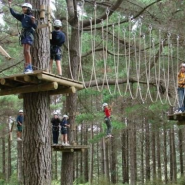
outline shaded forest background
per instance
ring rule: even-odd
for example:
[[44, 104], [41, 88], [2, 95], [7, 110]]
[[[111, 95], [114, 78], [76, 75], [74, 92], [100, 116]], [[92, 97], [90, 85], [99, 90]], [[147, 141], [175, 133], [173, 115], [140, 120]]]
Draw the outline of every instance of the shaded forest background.
[[[158, 185], [163, 184], [185, 184], [184, 174], [185, 172], [185, 134], [184, 126], [177, 126], [175, 122], [167, 120], [167, 113], [170, 107], [168, 103], [163, 104], [159, 101], [153, 102], [148, 98], [143, 102], [140, 98], [132, 99], [128, 91], [122, 98], [118, 91], [110, 95], [108, 86], [104, 86], [103, 90], [99, 92], [96, 87], [90, 87], [78, 92], [77, 109], [75, 113], [76, 117], [75, 137], [78, 144], [90, 145], [89, 151], [82, 153], [75, 153], [74, 170], [74, 184], [121, 184], [154, 184]], [[179, 53], [178, 57], [175, 49], [173, 59], [179, 63], [184, 62], [184, 14], [185, 2], [180, 0], [179, 1], [169, 0], [156, 1], [146, 0], [123, 0], [121, 4], [113, 13], [109, 18], [109, 22], [115, 24], [120, 15], [127, 20], [132, 17], [136, 16], [132, 23], [134, 25], [137, 21], [141, 22], [144, 26], [146, 37], [148, 33], [148, 27], [152, 25], [152, 31], [155, 38], [158, 39], [158, 31], [162, 30], [162, 36], [165, 40], [170, 32], [172, 44], [176, 45], [176, 38], [179, 34]], [[19, 109], [22, 109], [22, 100], [15, 96], [0, 97], [0, 184], [18, 184], [17, 165], [18, 158], [17, 153], [16, 128], [16, 124], [15, 120]], [[0, 45], [4, 47], [13, 58], [10, 62], [0, 55], [0, 76], [6, 76], [23, 71], [23, 59], [22, 48], [18, 43], [18, 33], [21, 29], [20, 24], [15, 21], [10, 14], [5, 1], [0, 1], [0, 14], [4, 21], [1, 25]], [[82, 38], [83, 45], [81, 54], [85, 81], [88, 84], [91, 74], [92, 62], [91, 39], [92, 35], [90, 25], [83, 29]], [[113, 132], [114, 138], [107, 142], [103, 139], [105, 128], [103, 121], [102, 102], [114, 103], [112, 115]], [[85, 12], [84, 20], [89, 20], [93, 15], [94, 4], [96, 1], [97, 9], [97, 17], [106, 12], [115, 2], [114, 0], [94, 1], [88, 0], [84, 1]], [[66, 2], [63, 0], [56, 0], [53, 5], [57, 6], [53, 16], [63, 21], [63, 28], [68, 40], [70, 32], [70, 25], [68, 32], [66, 18]], [[57, 152], [52, 152], [52, 172], [53, 184], [59, 184], [61, 173], [61, 153]], [[102, 78], [103, 63], [102, 56], [101, 45], [101, 30], [96, 32], [96, 39], [95, 39], [97, 51], [96, 58], [98, 79]], [[51, 98], [51, 115], [57, 109], [62, 116], [66, 111], [66, 96], [55, 96]], [[68, 46], [66, 42], [63, 48], [63, 57], [62, 64], [63, 76], [67, 77], [69, 65], [68, 62]], [[115, 78], [111, 70], [114, 56], [110, 52], [107, 62], [108, 67], [107, 72], [110, 80]], [[125, 68], [125, 61], [123, 57], [120, 61], [119, 78], [124, 79], [126, 75]], [[164, 89], [160, 92], [162, 97], [165, 97], [168, 91], [172, 100], [175, 98], [174, 87], [169, 85], [169, 90]], [[108, 47], [111, 51], [113, 44], [111, 41], [113, 31], [111, 26], [108, 31], [109, 41]], [[128, 41], [129, 30], [126, 29], [126, 40], [122, 40], [121, 47], [126, 46], [129, 52]], [[14, 7], [17, 11], [21, 11], [19, 5], [23, 1], [13, 0]], [[13, 141], [9, 136], [9, 131], [13, 124]], [[151, 87], [152, 96], [155, 97], [156, 87]], [[164, 46], [163, 55], [167, 55], [168, 45]], [[128, 21], [122, 22], [126, 28], [130, 27]], [[135, 83], [130, 82], [133, 93], [135, 90]], [[125, 87], [125, 83], [120, 83], [120, 88], [122, 91]], [[146, 92], [146, 87], [144, 83], [142, 86], [142, 92]], [[177, 66], [170, 65], [170, 70], [173, 71]], [[115, 87], [113, 84], [109, 89], [113, 92]], [[133, 67], [134, 65], [134, 56], [131, 55]], [[115, 27], [115, 34], [121, 31]], [[163, 57], [163, 61], [167, 63], [167, 58]], [[135, 73], [131, 73], [130, 77], [135, 77]], [[159, 52], [159, 45], [155, 52]], [[78, 1], [79, 5], [84, 2]], [[119, 39], [115, 37], [116, 43]], [[169, 81], [172, 81], [173, 75]], [[144, 76], [142, 80], [146, 81]], [[147, 46], [150, 47], [148, 41]], [[142, 65], [142, 70], [145, 70]]]

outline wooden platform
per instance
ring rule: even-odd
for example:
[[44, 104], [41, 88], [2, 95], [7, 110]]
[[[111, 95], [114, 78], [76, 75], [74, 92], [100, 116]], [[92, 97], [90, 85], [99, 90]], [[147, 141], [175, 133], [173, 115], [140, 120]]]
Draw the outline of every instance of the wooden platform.
[[49, 91], [51, 96], [52, 95], [61, 94], [72, 93], [76, 93], [77, 90], [83, 89], [83, 84], [80, 82], [60, 76], [56, 75], [43, 71], [34, 71], [34, 73], [26, 74], [19, 74], [6, 77], [0, 78], [0, 96], [15, 94], [21, 94], [34, 92]]
[[178, 121], [177, 124], [180, 125], [185, 125], [185, 112], [181, 113], [173, 114], [168, 115], [168, 120]]
[[90, 148], [86, 145], [76, 145], [64, 146], [60, 144], [56, 144], [58, 145], [52, 145], [52, 147], [54, 151], [69, 152], [83, 152], [87, 149]]

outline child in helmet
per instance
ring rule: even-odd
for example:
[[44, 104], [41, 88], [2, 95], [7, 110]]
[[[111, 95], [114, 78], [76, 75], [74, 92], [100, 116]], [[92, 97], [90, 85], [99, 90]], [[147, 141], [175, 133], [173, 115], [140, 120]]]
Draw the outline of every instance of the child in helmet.
[[21, 139], [22, 137], [22, 126], [24, 121], [23, 110], [19, 110], [19, 115], [18, 115], [16, 120], [17, 124], [17, 140], [19, 141], [23, 140]]
[[32, 11], [31, 13], [32, 7], [33, 6], [29, 3], [24, 3], [22, 6], [22, 10], [23, 14], [16, 13], [11, 7], [11, 1], [9, 1], [10, 12], [12, 15], [14, 17], [22, 23], [22, 29], [20, 39], [21, 39], [21, 43], [23, 46], [25, 62], [25, 66], [24, 73], [32, 73], [33, 71], [32, 67], [31, 60], [30, 48], [33, 43], [34, 37], [34, 31], [37, 27], [37, 25], [35, 21], [35, 17], [32, 16]]
[[54, 145], [58, 144], [59, 130], [60, 120], [57, 113], [55, 111], [54, 116], [51, 120], [52, 125], [53, 139], [53, 143]]
[[182, 63], [180, 66], [180, 70], [178, 74], [178, 93], [179, 105], [178, 110], [175, 111], [175, 113], [181, 113], [185, 111], [185, 63]]
[[105, 114], [105, 119], [104, 117], [107, 128], [107, 133], [106, 138], [113, 137], [111, 134], [112, 130], [112, 126], [110, 117], [111, 115], [111, 109], [112, 111], [111, 107], [109, 107], [107, 103], [103, 103], [103, 110]]
[[50, 57], [51, 61], [50, 59], [50, 73], [52, 70], [53, 60], [57, 61], [56, 62], [58, 73], [60, 75], [62, 75], [61, 62], [61, 46], [64, 44], [65, 40], [65, 34], [61, 31], [62, 23], [60, 20], [55, 20], [54, 23], [54, 29], [55, 29], [52, 33], [52, 39], [50, 41], [51, 46], [50, 51], [51, 56]]
[[68, 116], [66, 115], [64, 115], [60, 124], [61, 125], [61, 129], [62, 139], [61, 137], [62, 141], [62, 145], [69, 146], [69, 144], [67, 134], [67, 128], [70, 127], [70, 126], [67, 120], [68, 118]]

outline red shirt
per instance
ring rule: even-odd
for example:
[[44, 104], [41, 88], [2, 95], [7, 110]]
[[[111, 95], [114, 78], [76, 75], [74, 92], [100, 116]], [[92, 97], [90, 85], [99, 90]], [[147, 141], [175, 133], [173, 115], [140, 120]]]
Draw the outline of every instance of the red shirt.
[[111, 110], [108, 108], [106, 106], [104, 110], [106, 117], [110, 117], [111, 115]]

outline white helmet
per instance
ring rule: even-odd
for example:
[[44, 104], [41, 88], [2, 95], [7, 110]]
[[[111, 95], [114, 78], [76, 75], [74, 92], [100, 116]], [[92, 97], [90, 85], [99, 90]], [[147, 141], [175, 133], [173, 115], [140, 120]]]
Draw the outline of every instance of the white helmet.
[[185, 63], [183, 63], [182, 62], [181, 67], [185, 67]]
[[67, 115], [63, 115], [63, 118], [68, 118], [68, 116]]
[[53, 27], [62, 27], [62, 22], [59, 20], [55, 20], [53, 25], [55, 26]]
[[26, 3], [22, 4], [22, 7], [27, 7], [31, 9], [32, 11], [32, 5], [29, 3]]
[[19, 110], [19, 113], [23, 113], [23, 110]]
[[103, 107], [108, 106], [108, 104], [107, 103], [103, 103]]
[[58, 115], [58, 113], [56, 112], [54, 112], [54, 115]]

